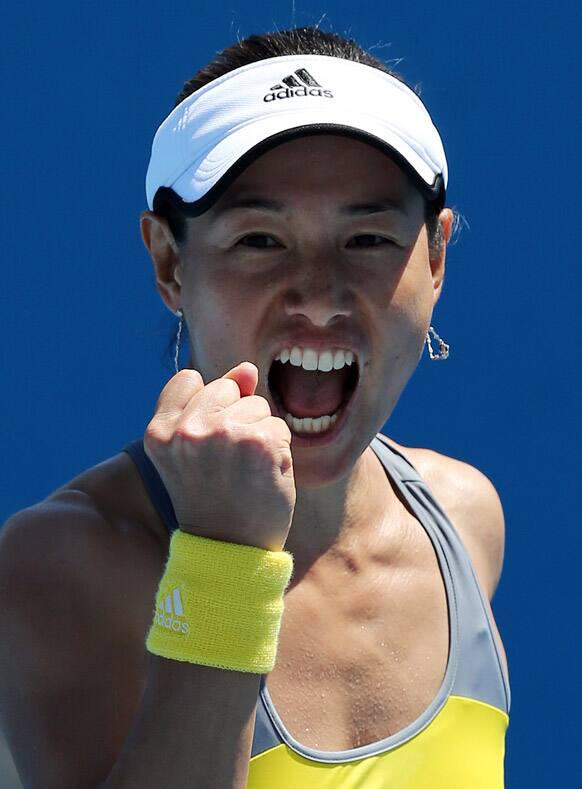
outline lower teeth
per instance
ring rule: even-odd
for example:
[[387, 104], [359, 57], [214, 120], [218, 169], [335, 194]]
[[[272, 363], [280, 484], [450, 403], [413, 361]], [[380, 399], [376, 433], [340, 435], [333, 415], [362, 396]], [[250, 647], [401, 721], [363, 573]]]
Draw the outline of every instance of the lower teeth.
[[333, 415], [326, 415], [316, 418], [307, 417], [299, 418], [294, 416], [285, 410], [278, 393], [272, 391], [273, 399], [280, 412], [284, 414], [284, 419], [291, 430], [296, 433], [302, 433], [307, 434], [324, 432], [334, 425], [347, 403], [345, 401], [341, 404]]
[[311, 417], [299, 418], [295, 417], [288, 412], [284, 412], [285, 420], [289, 427], [296, 433], [316, 433], [325, 432], [329, 427], [334, 425], [342, 408], [340, 407], [332, 416], [325, 415], [318, 418], [309, 418]]

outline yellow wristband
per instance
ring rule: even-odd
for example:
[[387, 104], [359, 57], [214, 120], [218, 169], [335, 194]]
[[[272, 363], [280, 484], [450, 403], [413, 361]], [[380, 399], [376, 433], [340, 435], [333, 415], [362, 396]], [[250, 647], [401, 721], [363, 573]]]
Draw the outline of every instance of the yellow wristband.
[[293, 571], [293, 555], [285, 551], [275, 552], [256, 547], [215, 540], [187, 533], [178, 529], [172, 535], [168, 560], [158, 588], [154, 620], [146, 640], [147, 651], [163, 657], [226, 669], [255, 673], [266, 673], [274, 668], [284, 602], [283, 596]]

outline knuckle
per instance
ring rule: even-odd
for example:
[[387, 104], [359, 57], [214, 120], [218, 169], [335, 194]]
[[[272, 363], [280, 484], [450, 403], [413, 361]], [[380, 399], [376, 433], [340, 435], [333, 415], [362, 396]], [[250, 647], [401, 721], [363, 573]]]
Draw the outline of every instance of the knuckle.
[[185, 443], [194, 443], [204, 437], [204, 432], [194, 420], [191, 419], [186, 421], [181, 422], [175, 427], [173, 436], [178, 442]]
[[263, 397], [259, 395], [252, 395], [245, 398], [248, 402], [260, 412], [258, 413], [263, 413], [269, 415], [271, 414], [271, 410], [268, 401]]
[[194, 369], [184, 368], [175, 374], [174, 378], [186, 381], [191, 381], [194, 383], [204, 383], [200, 372]]
[[168, 425], [161, 420], [157, 419], [154, 417], [147, 426], [144, 435], [144, 445], [151, 447], [169, 444], [171, 437], [171, 430], [168, 429]]
[[278, 433], [285, 435], [288, 439], [292, 439], [292, 434], [291, 430], [289, 426], [285, 420], [278, 416], [272, 416], [273, 424], [277, 429]]
[[272, 436], [267, 432], [254, 425], [252, 431], [245, 431], [240, 435], [239, 442], [243, 450], [255, 454], [263, 455], [271, 453]]

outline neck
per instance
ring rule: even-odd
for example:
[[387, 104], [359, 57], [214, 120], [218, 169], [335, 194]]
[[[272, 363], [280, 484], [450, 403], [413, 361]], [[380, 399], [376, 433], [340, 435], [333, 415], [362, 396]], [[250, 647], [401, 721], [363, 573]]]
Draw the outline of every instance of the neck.
[[356, 565], [356, 556], [362, 547], [375, 541], [373, 535], [377, 536], [386, 518], [387, 507], [396, 499], [382, 464], [369, 446], [359, 459], [349, 476], [328, 486], [306, 488], [298, 484], [296, 503], [292, 524], [285, 547], [294, 557], [293, 584], [299, 582], [320, 558], [326, 556], [333, 560], [339, 556], [344, 563]]

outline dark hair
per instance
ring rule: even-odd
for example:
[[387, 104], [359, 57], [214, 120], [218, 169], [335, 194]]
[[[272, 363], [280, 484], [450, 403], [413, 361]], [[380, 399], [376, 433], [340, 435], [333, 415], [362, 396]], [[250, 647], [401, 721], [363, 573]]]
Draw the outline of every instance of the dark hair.
[[[334, 33], [326, 32], [316, 27], [302, 27], [258, 35], [252, 35], [225, 49], [187, 81], [175, 101], [174, 108], [191, 94], [215, 79], [238, 68], [260, 60], [287, 55], [325, 55], [350, 60], [370, 66], [387, 73], [405, 83], [402, 77], [389, 68], [386, 64], [371, 55], [352, 40], [343, 38]], [[154, 210], [166, 219], [177, 243], [183, 243], [186, 235], [186, 216], [179, 206], [180, 199], [171, 189], [159, 189], [156, 197]], [[430, 248], [438, 250], [443, 242], [441, 228], [438, 219], [442, 203], [425, 199], [425, 218]]]

